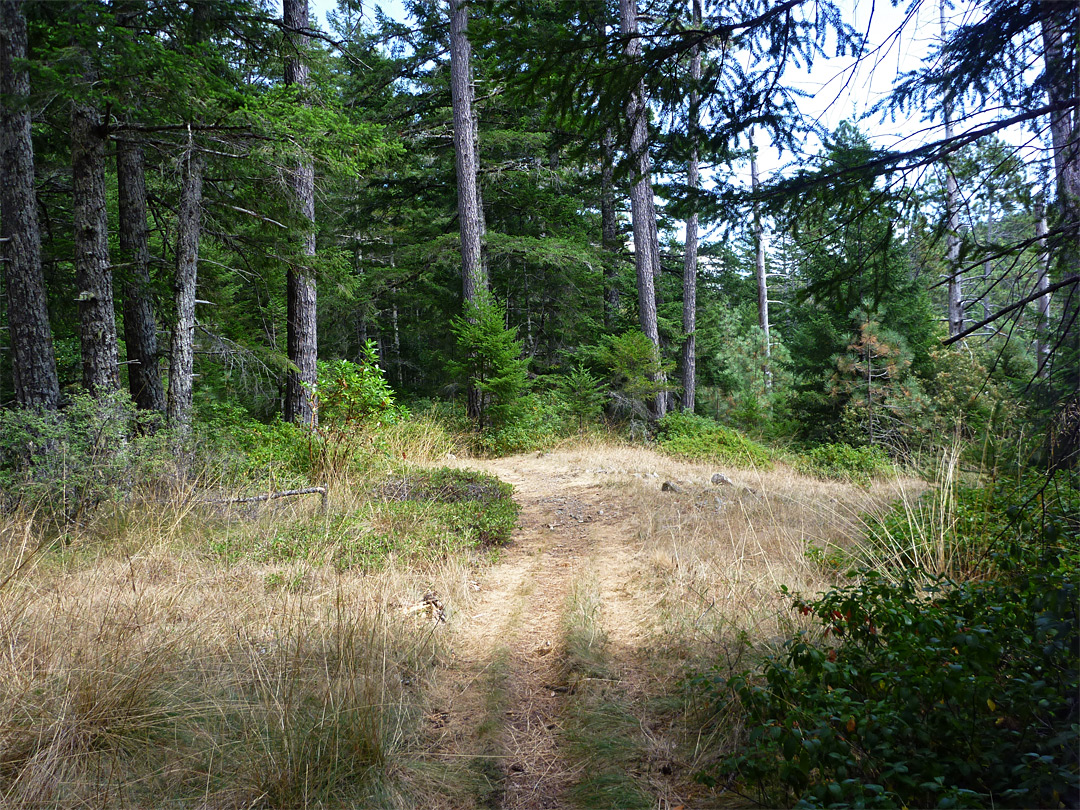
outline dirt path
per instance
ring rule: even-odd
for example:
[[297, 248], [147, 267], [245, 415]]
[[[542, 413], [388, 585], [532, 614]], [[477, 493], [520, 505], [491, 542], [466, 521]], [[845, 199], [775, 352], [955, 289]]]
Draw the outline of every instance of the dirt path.
[[[486, 769], [492, 781], [490, 805], [507, 808], [545, 808], [565, 806], [564, 792], [576, 777], [562, 752], [560, 739], [561, 715], [568, 697], [564, 618], [572, 585], [581, 578], [601, 575], [607, 580], [634, 565], [633, 530], [615, 492], [598, 480], [602, 475], [568, 464], [553, 464], [549, 457], [522, 456], [461, 464], [496, 475], [515, 487], [515, 498], [521, 507], [519, 526], [498, 564], [485, 571], [476, 601], [463, 614], [453, 618], [453, 662], [440, 719], [449, 731], [442, 748], [459, 756], [490, 757], [491, 765]], [[618, 592], [604, 593], [604, 609], [624, 613]]]
[[[716, 466], [681, 462], [646, 450], [608, 447], [455, 463], [495, 475], [513, 486], [521, 510], [519, 527], [498, 562], [483, 571], [472, 600], [450, 615], [450, 663], [437, 680], [430, 751], [475, 783], [445, 798], [445, 806], [526, 809], [578, 806], [718, 806], [692, 778], [712, 743], [691, 742], [655, 699], [673, 696], [686, 665], [708, 666], [726, 651], [726, 633], [768, 640], [782, 630], [778, 622], [787, 602], [778, 593], [781, 583], [810, 594], [829, 586], [828, 572], [807, 557], [808, 544], [836, 542], [859, 535], [861, 514], [898, 498], [905, 482], [880, 483], [868, 488], [804, 478], [782, 468], [772, 471], [728, 470], [732, 480], [712, 481]], [[581, 656], [582, 625], [600, 641]], [[587, 656], [598, 652], [596, 672]]]

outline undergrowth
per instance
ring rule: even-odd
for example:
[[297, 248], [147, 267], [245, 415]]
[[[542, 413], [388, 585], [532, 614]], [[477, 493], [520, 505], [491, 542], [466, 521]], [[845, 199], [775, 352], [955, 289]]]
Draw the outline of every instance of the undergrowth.
[[787, 594], [802, 627], [757, 668], [732, 675], [721, 668], [694, 681], [720, 713], [741, 706], [747, 731], [740, 743], [699, 774], [709, 784], [724, 784], [770, 806], [1073, 807], [1080, 799], [1080, 681], [1080, 620], [1078, 616], [1080, 556], [1076, 488], [1063, 480], [1043, 487], [1031, 497], [1015, 481], [980, 490], [958, 486], [951, 511], [932, 504], [941, 492], [928, 494], [925, 509], [896, 510], [876, 522], [876, 530], [901, 548], [919, 548], [927, 536], [955, 551], [947, 568], [926, 568], [935, 555], [889, 555], [881, 568], [852, 571], [852, 581], [812, 598]]
[[752, 467], [760, 469], [771, 469], [776, 457], [775, 453], [764, 445], [747, 438], [736, 431], [704, 417], [682, 412], [673, 412], [661, 419], [657, 426], [657, 443], [666, 453], [697, 460], [713, 461], [740, 467]]

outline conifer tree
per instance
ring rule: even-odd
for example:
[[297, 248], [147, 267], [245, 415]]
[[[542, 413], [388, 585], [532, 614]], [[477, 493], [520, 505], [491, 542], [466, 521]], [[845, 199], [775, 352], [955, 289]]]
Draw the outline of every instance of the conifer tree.
[[58, 407], [59, 388], [41, 259], [41, 243], [34, 183], [34, 161], [30, 114], [27, 104], [30, 88], [28, 72], [17, 63], [27, 58], [27, 29], [22, 0], [3, 0], [0, 4], [0, 95], [3, 99], [0, 115], [0, 251], [4, 284], [7, 295], [16, 401], [22, 406], [49, 410]]
[[[290, 265], [287, 271], [287, 348], [289, 367], [286, 384], [284, 415], [286, 421], [309, 425], [316, 423], [315, 390], [317, 371], [317, 319], [316, 283], [312, 266]], [[307, 59], [308, 37], [303, 33], [309, 26], [308, 0], [283, 0], [283, 17], [290, 52], [285, 61], [285, 84], [299, 88], [301, 103], [310, 83]], [[290, 187], [301, 219], [307, 227], [302, 236], [302, 246], [299, 252], [301, 262], [308, 261], [316, 254], [314, 165], [309, 157], [301, 157], [290, 179]]]

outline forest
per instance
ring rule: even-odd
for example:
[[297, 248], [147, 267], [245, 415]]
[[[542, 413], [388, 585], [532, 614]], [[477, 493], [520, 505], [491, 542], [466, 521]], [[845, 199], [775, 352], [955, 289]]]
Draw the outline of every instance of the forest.
[[[325, 9], [303, 0], [0, 0], [0, 807], [1080, 807], [1080, 5], [1072, 0], [898, 0], [884, 35], [848, 0], [408, 0], [388, 11], [354, 0]], [[868, 71], [889, 87], [838, 124], [822, 112]], [[833, 81], [806, 89], [823, 68]]]

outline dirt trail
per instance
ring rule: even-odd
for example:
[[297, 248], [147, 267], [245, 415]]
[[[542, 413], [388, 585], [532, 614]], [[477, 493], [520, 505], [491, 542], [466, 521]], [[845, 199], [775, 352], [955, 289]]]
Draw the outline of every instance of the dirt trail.
[[[507, 808], [545, 808], [565, 806], [564, 792], [575, 777], [559, 746], [560, 716], [568, 694], [564, 665], [564, 617], [571, 586], [579, 577], [603, 575], [605, 581], [634, 566], [633, 527], [627, 523], [629, 511], [619, 507], [619, 494], [602, 484], [602, 474], [546, 456], [521, 456], [504, 459], [460, 463], [490, 473], [515, 486], [514, 496], [521, 507], [519, 526], [498, 564], [485, 571], [475, 603], [453, 619], [453, 662], [441, 716], [450, 736], [439, 746], [455, 755], [490, 757], [491, 805]], [[616, 590], [603, 589], [604, 610], [625, 615], [629, 610]]]
[[[859, 534], [862, 515], [922, 486], [919, 482], [894, 480], [867, 487], [805, 478], [782, 467], [772, 471], [732, 470], [714, 482], [715, 466], [682, 462], [640, 448], [583, 448], [491, 460], [458, 461], [456, 465], [482, 470], [512, 484], [521, 510], [519, 525], [498, 563], [484, 570], [473, 599], [450, 613], [450, 666], [437, 677], [429, 751], [482, 783], [445, 798], [446, 807], [552, 808], [578, 803], [588, 806], [717, 806], [691, 779], [704, 748], [686, 749], [677, 716], [667, 715], [654, 698], [673, 695], [684, 664], [696, 653], [699, 666], [716, 659], [741, 632], [766, 641], [783, 632], [779, 618], [786, 605], [779, 585], [812, 594], [829, 586], [829, 570], [807, 557], [808, 543], [841, 543]], [[581, 652], [582, 627], [597, 631], [598, 647]], [[573, 603], [576, 645], [567, 650], [567, 614]], [[604, 733], [609, 744], [636, 746], [627, 757], [598, 740]], [[589, 658], [599, 648], [598, 666]]]

